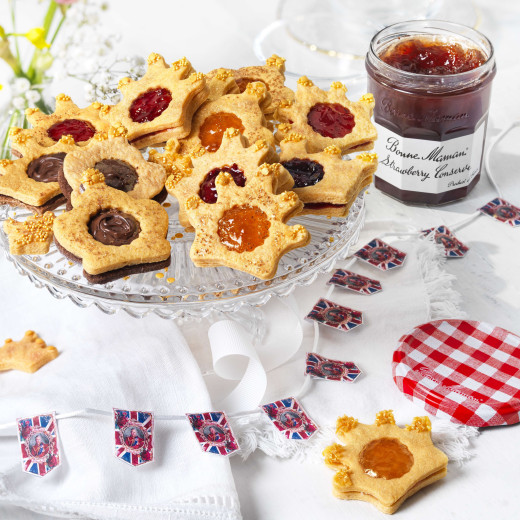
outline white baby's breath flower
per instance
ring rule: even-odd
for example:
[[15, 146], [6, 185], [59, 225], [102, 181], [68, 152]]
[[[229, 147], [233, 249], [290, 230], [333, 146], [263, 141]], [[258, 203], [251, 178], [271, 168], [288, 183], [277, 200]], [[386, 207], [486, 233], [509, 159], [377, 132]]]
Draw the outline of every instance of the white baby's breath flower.
[[26, 102], [25, 98], [20, 96], [17, 96], [12, 99], [12, 104], [15, 109], [21, 110], [25, 108], [26, 106]]
[[89, 83], [87, 84], [86, 84], [84, 88], [85, 98], [87, 102], [94, 102], [96, 99], [96, 91], [95, 86]]
[[13, 83], [13, 92], [17, 94], [21, 94], [25, 92], [29, 89], [31, 85], [29, 80], [26, 78], [17, 78]]
[[33, 105], [38, 102], [41, 98], [41, 97], [40, 93], [36, 90], [30, 90], [26, 92], [25, 96], [29, 104]]

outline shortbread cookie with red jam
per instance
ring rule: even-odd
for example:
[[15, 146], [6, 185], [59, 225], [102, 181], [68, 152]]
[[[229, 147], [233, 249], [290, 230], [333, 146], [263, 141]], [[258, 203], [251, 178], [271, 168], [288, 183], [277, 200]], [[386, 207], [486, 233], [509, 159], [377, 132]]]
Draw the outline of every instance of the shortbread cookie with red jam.
[[152, 271], [168, 267], [170, 263], [170, 245], [166, 237], [168, 229], [168, 214], [159, 203], [148, 199], [135, 199], [123, 191], [107, 186], [104, 182], [104, 175], [95, 169], [87, 169], [80, 183], [86, 188], [83, 193], [73, 192], [72, 199], [73, 209], [58, 216], [54, 223], [54, 235], [56, 245], [62, 254], [73, 261], [82, 263], [84, 276], [90, 283], [106, 283], [131, 274]]
[[304, 76], [299, 79], [294, 102], [290, 100], [280, 101], [274, 117], [281, 123], [275, 136], [279, 142], [287, 135], [292, 132], [303, 135], [307, 140], [307, 148], [310, 153], [319, 152], [332, 145], [337, 146], [343, 154], [358, 151], [371, 150], [377, 137], [377, 131], [371, 120], [374, 107], [374, 99], [372, 94], [366, 94], [357, 102], [350, 101], [346, 95], [346, 87], [340, 82], [332, 83], [329, 91], [325, 91], [314, 85], [311, 80]]
[[[151, 151], [150, 160], [163, 164], [170, 174], [166, 184], [166, 188], [170, 194], [176, 197], [179, 202], [179, 222], [188, 230], [192, 230], [184, 208], [186, 200], [193, 195], [198, 194], [205, 203], [213, 204], [218, 200], [215, 185], [216, 176], [221, 172], [229, 172], [237, 186], [245, 186], [251, 176], [255, 176], [259, 166], [268, 161], [275, 153], [265, 140], [260, 140], [248, 147], [245, 146], [245, 139], [237, 129], [229, 128], [225, 130], [220, 148], [215, 153], [209, 153], [203, 148], [191, 156], [191, 163], [182, 164], [180, 155], [175, 152], [174, 143], [169, 143], [169, 150], [162, 154]], [[274, 193], [278, 193], [291, 188], [294, 183], [288, 172], [282, 166], [273, 164], [271, 167]]]
[[196, 151], [202, 146], [208, 153], [214, 153], [219, 149], [224, 132], [228, 128], [234, 128], [244, 135], [249, 146], [261, 138], [266, 141], [268, 145], [274, 148], [274, 137], [269, 129], [260, 105], [268, 94], [266, 87], [263, 83], [257, 82], [248, 85], [243, 93], [224, 95], [206, 103], [195, 113], [192, 124], [192, 129], [190, 135], [180, 141], [180, 153], [185, 154]]
[[[52, 114], [45, 114], [36, 108], [29, 108], [25, 111], [27, 119], [34, 128], [29, 131], [40, 145], [51, 146], [60, 140], [63, 136], [71, 135], [77, 146], [84, 146], [99, 132], [107, 131], [109, 124], [100, 117], [100, 111], [103, 105], [99, 102], [95, 102], [84, 108], [79, 108], [71, 99], [69, 95], [59, 94], [56, 98], [56, 108]], [[15, 140], [12, 144], [13, 153], [19, 156], [23, 155]]]
[[38, 214], [54, 209], [65, 202], [65, 198], [61, 192], [58, 180], [66, 155], [77, 149], [72, 136], [64, 136], [51, 146], [43, 146], [37, 142], [33, 134], [18, 133], [13, 136], [13, 141], [24, 156], [16, 160], [0, 160], [0, 204], [7, 204], [13, 207], [21, 207]]
[[[285, 59], [274, 54], [266, 60], [266, 64], [262, 66], [250, 66], [231, 71], [240, 92], [244, 92], [248, 84], [255, 82], [260, 82], [264, 83], [270, 96], [261, 106], [266, 117], [271, 119], [279, 103], [283, 100], [288, 100], [292, 101], [294, 98], [294, 92], [289, 88], [285, 86]], [[220, 68], [207, 74], [208, 78], [214, 77]]]
[[342, 160], [340, 148], [333, 146], [328, 146], [323, 152], [307, 153], [307, 140], [300, 134], [291, 133], [280, 143], [281, 151], [281, 164], [287, 169], [294, 179], [294, 185], [293, 190], [304, 204], [303, 214], [313, 214], [330, 216], [343, 217], [347, 215], [352, 204], [360, 193], [371, 184], [373, 174], [377, 168], [377, 155], [369, 153], [359, 154], [351, 160]]
[[272, 174], [268, 165], [263, 165], [244, 187], [237, 186], [231, 174], [227, 172], [220, 173], [216, 180], [217, 201], [213, 204], [204, 203], [198, 195], [194, 195], [187, 200], [185, 205], [189, 220], [195, 230], [195, 238], [190, 251], [190, 256], [195, 265], [202, 267], [226, 266], [245, 272], [262, 279], [271, 279], [276, 273], [279, 261], [282, 256], [293, 249], [307, 245], [311, 239], [308, 232], [302, 225], [288, 226], [285, 222], [289, 215], [301, 211], [302, 204], [294, 192], [285, 192], [276, 196], [273, 191]]
[[68, 154], [63, 165], [63, 172], [59, 180], [62, 191], [70, 204], [72, 191], [82, 191], [81, 179], [84, 171], [90, 168], [94, 168], [102, 173], [108, 186], [120, 190], [137, 199], [152, 199], [162, 202], [168, 196], [164, 186], [166, 179], [166, 170], [159, 164], [154, 164], [145, 160], [139, 150], [128, 143], [126, 127], [120, 125], [110, 128], [108, 132], [101, 133], [85, 147], [76, 150]]
[[188, 60], [184, 57], [168, 66], [161, 55], [153, 53], [148, 58], [148, 69], [144, 76], [135, 82], [128, 78], [121, 79], [118, 87], [122, 95], [122, 100], [114, 106], [105, 106], [101, 113], [113, 124], [120, 123], [128, 129], [128, 140], [137, 148], [162, 145], [172, 137], [181, 138], [187, 136], [190, 132], [192, 118], [194, 113], [207, 98], [209, 93], [203, 73], [196, 73]]

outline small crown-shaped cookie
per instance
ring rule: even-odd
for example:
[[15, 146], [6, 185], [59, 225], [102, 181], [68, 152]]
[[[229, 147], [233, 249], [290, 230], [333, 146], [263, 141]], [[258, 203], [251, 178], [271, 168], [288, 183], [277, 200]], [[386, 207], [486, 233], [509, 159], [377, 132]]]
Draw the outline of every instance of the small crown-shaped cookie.
[[359, 423], [355, 418], [344, 416], [339, 418], [337, 422], [336, 434], [343, 444], [334, 443], [324, 450], [325, 464], [336, 471], [333, 481], [333, 493], [337, 498], [362, 500], [370, 502], [387, 514], [391, 514], [397, 510], [404, 500], [423, 487], [444, 477], [448, 460], [445, 454], [434, 446], [431, 439], [431, 424], [428, 417], [415, 417], [411, 425], [401, 428], [395, 424], [395, 419], [392, 410], [383, 410], [376, 415], [375, 423], [371, 425]]
[[24, 336], [20, 341], [14, 341], [10, 339], [5, 340], [5, 344], [0, 350], [0, 371], [8, 370], [12, 369], [26, 372], [33, 373], [43, 366], [57, 357], [58, 353], [57, 349], [53, 346], [49, 346], [33, 331], [27, 331]]
[[40, 255], [47, 254], [53, 238], [53, 228], [54, 214], [51, 212], [47, 212], [42, 215], [31, 216], [22, 222], [11, 219], [4, 221], [4, 230], [8, 236], [10, 253], [13, 255]]
[[281, 164], [294, 176], [295, 184], [293, 189], [305, 205], [302, 213], [335, 216], [346, 216], [351, 206], [359, 194], [371, 183], [373, 174], [377, 168], [377, 155], [367, 153], [358, 155], [351, 160], [342, 160], [340, 148], [334, 145], [330, 145], [321, 152], [313, 153], [307, 153], [307, 140], [302, 134], [290, 133], [280, 142], [281, 152]]
[[310, 240], [309, 232], [302, 225], [290, 226], [284, 223], [288, 218], [301, 210], [302, 204], [293, 192], [287, 192], [277, 195], [273, 193], [272, 166], [263, 165], [244, 187], [237, 186], [232, 176], [226, 172], [218, 174], [216, 181], [217, 201], [213, 204], [205, 204], [198, 195], [194, 195], [187, 200], [185, 205], [189, 220], [195, 230], [195, 238], [190, 251], [190, 257], [196, 266], [226, 266], [246, 272], [262, 279], [270, 279], [275, 275], [280, 258], [290, 250], [307, 245]]
[[122, 95], [121, 101], [104, 112], [104, 116], [113, 123], [119, 122], [128, 129], [128, 140], [137, 148], [162, 144], [172, 137], [181, 138], [189, 134], [193, 114], [207, 98], [209, 93], [204, 75], [195, 72], [189, 61], [184, 57], [168, 66], [162, 56], [153, 52], [148, 59], [148, 69], [144, 76], [136, 81], [126, 78], [120, 82], [118, 87]]
[[350, 101], [346, 96], [346, 88], [341, 82], [333, 82], [329, 91], [325, 91], [314, 85], [312, 81], [304, 76], [299, 79], [294, 102], [290, 99], [280, 102], [275, 113], [275, 119], [281, 122], [275, 135], [278, 141], [282, 140], [291, 132], [299, 133], [307, 139], [308, 151], [312, 153], [324, 150], [327, 146], [336, 145], [343, 153], [373, 149], [374, 142], [377, 137], [377, 132], [371, 120], [374, 106], [374, 97], [370, 94], [366, 94], [357, 102]]

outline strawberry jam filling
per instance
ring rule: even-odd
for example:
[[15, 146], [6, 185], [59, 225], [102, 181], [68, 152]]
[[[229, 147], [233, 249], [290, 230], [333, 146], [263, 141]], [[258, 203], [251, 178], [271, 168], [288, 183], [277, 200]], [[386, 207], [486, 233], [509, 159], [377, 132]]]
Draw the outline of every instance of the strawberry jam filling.
[[463, 48], [459, 43], [441, 43], [430, 40], [415, 38], [398, 43], [379, 56], [381, 60], [393, 67], [404, 71], [418, 74], [439, 75], [455, 74], [472, 70], [482, 65], [487, 60], [480, 50], [473, 48]]
[[129, 110], [130, 118], [137, 123], [144, 123], [152, 121], [161, 115], [168, 107], [172, 99], [171, 93], [168, 89], [162, 88], [158, 88], [156, 89], [151, 89], [137, 97], [132, 103]]
[[227, 172], [232, 176], [234, 181], [237, 186], [244, 187], [246, 180], [243, 171], [239, 169], [236, 163], [235, 163], [230, 166], [224, 166], [211, 170], [205, 177], [200, 186], [199, 195], [204, 202], [211, 204], [216, 203], [218, 197], [215, 185], [216, 177], [222, 172]]
[[242, 134], [244, 131], [244, 127], [240, 118], [235, 115], [235, 114], [223, 112], [220, 112], [210, 115], [206, 118], [200, 127], [199, 134], [199, 138], [203, 147], [210, 152], [216, 152], [220, 147], [224, 133], [227, 128], [233, 128], [238, 129]]
[[319, 163], [309, 159], [301, 159], [295, 158], [288, 161], [282, 162], [282, 164], [290, 173], [294, 180], [294, 187], [297, 188], [311, 186], [316, 184], [321, 181], [324, 175], [324, 167]]
[[67, 119], [56, 123], [47, 129], [47, 135], [56, 142], [65, 135], [71, 135], [75, 142], [80, 142], [87, 141], [95, 135], [96, 131], [94, 127], [89, 122], [76, 119]]
[[265, 240], [269, 235], [270, 222], [266, 214], [257, 207], [245, 205], [237, 206], [225, 211], [218, 223], [218, 234], [221, 242], [228, 250], [240, 253], [252, 251], [263, 244]]
[[353, 114], [345, 107], [338, 103], [316, 103], [309, 111], [307, 117], [307, 122], [314, 131], [325, 137], [334, 138], [340, 138], [351, 133], [355, 125], [355, 119]]

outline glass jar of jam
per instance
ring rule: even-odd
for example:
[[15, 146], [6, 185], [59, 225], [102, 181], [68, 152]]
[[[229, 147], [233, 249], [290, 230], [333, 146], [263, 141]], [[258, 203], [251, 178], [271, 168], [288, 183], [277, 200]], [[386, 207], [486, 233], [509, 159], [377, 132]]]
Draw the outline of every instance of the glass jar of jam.
[[387, 27], [373, 37], [366, 59], [366, 67], [368, 74], [368, 91], [374, 93], [375, 101], [374, 119], [378, 130], [376, 149], [379, 159], [379, 166], [375, 176], [375, 186], [392, 197], [407, 203], [438, 205], [465, 197], [479, 180], [482, 160], [492, 80], [496, 72], [495, 59], [492, 45], [486, 37], [472, 28], [444, 21], [421, 20], [398, 23]]

